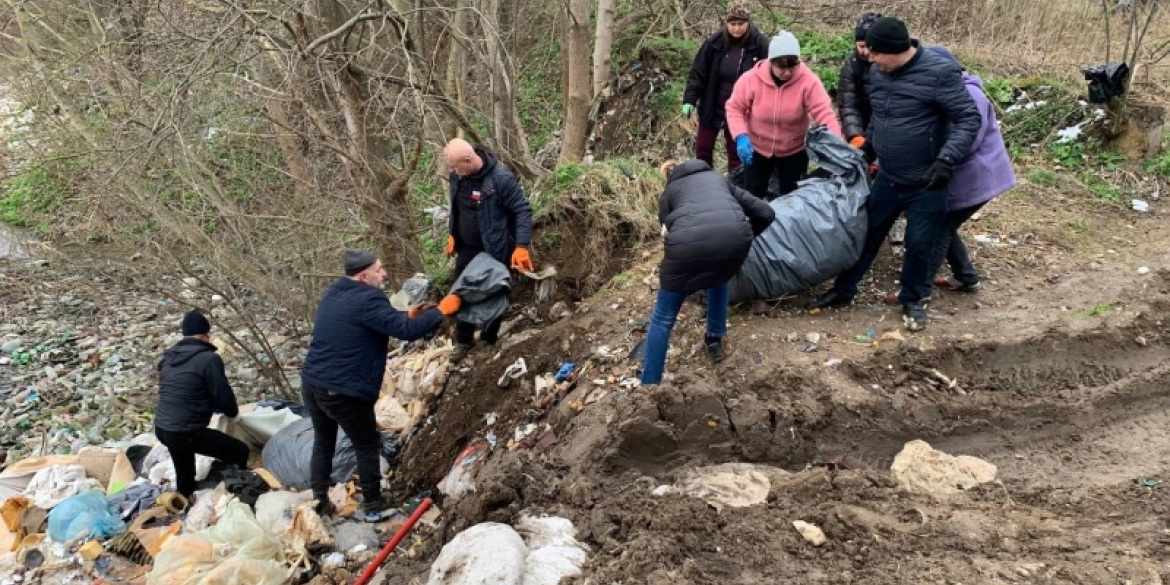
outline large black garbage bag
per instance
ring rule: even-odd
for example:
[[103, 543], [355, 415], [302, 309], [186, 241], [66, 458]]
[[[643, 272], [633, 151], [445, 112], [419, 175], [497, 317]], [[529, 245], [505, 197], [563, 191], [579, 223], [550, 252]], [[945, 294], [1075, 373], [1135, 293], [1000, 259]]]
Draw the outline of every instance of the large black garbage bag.
[[735, 303], [753, 300], [774, 299], [808, 290], [850, 268], [859, 258], [866, 239], [867, 227], [866, 203], [869, 193], [867, 167], [863, 153], [823, 127], [816, 127], [807, 134], [806, 145], [810, 159], [818, 168], [813, 178], [802, 181], [796, 191], [770, 202], [777, 218], [766, 231], [755, 239], [747, 259], [731, 283], [730, 301]]
[[[264, 447], [262, 453], [263, 467], [270, 472], [286, 487], [301, 489], [310, 489], [310, 464], [314, 440], [313, 424], [311, 418], [303, 418], [278, 431]], [[332, 480], [336, 483], [346, 482], [356, 473], [357, 467], [356, 452], [349, 438], [339, 428], [333, 463]], [[399, 447], [397, 436], [382, 434], [383, 443], [381, 450], [384, 468], [397, 462]]]
[[1129, 67], [1123, 62], [1111, 62], [1104, 64], [1082, 68], [1082, 72], [1085, 78], [1089, 83], [1089, 102], [1096, 104], [1105, 104], [1125, 94], [1125, 85], [1130, 73]]

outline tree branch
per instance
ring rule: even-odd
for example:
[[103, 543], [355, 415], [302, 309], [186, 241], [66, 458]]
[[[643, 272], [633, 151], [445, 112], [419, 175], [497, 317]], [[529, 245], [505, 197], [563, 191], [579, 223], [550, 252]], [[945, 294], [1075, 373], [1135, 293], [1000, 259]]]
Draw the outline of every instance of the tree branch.
[[319, 37], [311, 42], [304, 50], [307, 53], [311, 53], [321, 45], [337, 38], [347, 33], [360, 22], [371, 20], [382, 19], [388, 16], [386, 13], [362, 13], [354, 16], [346, 22], [334, 30]]

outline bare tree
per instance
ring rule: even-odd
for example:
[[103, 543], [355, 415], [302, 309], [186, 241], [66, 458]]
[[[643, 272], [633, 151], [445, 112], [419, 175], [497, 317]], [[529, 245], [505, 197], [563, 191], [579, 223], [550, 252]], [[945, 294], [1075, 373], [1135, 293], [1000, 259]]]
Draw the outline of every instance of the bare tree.
[[614, 30], [616, 0], [598, 0], [597, 18], [593, 58], [593, 95], [595, 96], [601, 93], [609, 79], [611, 67], [611, 58]]
[[567, 37], [564, 49], [567, 56], [567, 80], [563, 142], [560, 157], [561, 161], [578, 162], [584, 158], [587, 137], [589, 109], [591, 101], [591, 73], [589, 65], [590, 18], [591, 0], [567, 0]]

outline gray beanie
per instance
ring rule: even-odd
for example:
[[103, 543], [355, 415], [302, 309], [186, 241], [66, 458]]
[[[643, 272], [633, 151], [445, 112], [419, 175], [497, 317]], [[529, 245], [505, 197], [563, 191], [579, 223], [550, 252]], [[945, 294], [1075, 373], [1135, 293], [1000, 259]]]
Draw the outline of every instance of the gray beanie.
[[367, 269], [377, 261], [377, 257], [371, 252], [363, 250], [347, 250], [343, 257], [345, 276], [353, 276]]
[[788, 31], [780, 31], [777, 35], [772, 38], [769, 45], [768, 56], [769, 60], [784, 56], [800, 57], [800, 45], [795, 35]]

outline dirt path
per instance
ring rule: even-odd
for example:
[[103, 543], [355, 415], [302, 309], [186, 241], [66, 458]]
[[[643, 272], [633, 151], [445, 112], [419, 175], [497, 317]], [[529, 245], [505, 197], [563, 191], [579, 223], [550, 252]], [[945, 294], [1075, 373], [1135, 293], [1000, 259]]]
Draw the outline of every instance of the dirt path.
[[[1161, 584], [1170, 574], [1170, 370], [1170, 229], [1160, 217], [1138, 217], [1111, 208], [1087, 216], [1094, 237], [1075, 240], [1017, 232], [1041, 211], [1046, 223], [1061, 225], [1084, 210], [1020, 196], [992, 209], [968, 233], [994, 233], [1004, 245], [972, 244], [987, 287], [979, 295], [940, 294], [930, 306], [938, 320], [924, 333], [903, 332], [898, 309], [881, 305], [880, 296], [896, 290], [898, 257], [884, 253], [856, 305], [811, 316], [799, 308], [803, 299], [789, 299], [760, 314], [745, 306], [733, 313], [728, 361], [713, 367], [701, 351], [702, 307], [687, 303], [673, 336], [668, 379], [659, 389], [625, 391], [613, 383], [636, 371], [623, 357], [642, 335], [636, 330], [652, 306], [653, 262], [629, 272], [570, 317], [455, 375], [427, 430], [408, 447], [401, 472], [413, 489], [434, 485], [466, 442], [490, 431], [506, 436], [520, 422], [545, 421], [553, 426], [558, 442], [545, 451], [496, 449], [479, 474], [476, 493], [444, 503], [445, 523], [411, 559], [397, 560], [391, 583], [424, 582], [429, 561], [455, 533], [481, 521], [511, 522], [521, 510], [561, 514], [573, 520], [593, 554], [580, 583], [768, 583], [792, 579], [813, 583], [994, 583]], [[948, 453], [978, 456], [998, 466], [998, 482], [941, 500], [900, 490], [888, 471], [894, 455], [915, 438]], [[764, 465], [785, 480], [773, 483], [766, 504], [719, 512], [700, 500], [682, 495], [653, 496], [651, 492], [699, 467], [734, 462]], [[582, 387], [545, 413], [530, 405], [531, 385], [501, 390], [494, 379], [519, 356], [536, 372], [553, 372], [562, 360], [583, 363], [588, 355], [594, 365]], [[829, 543], [813, 549], [790, 526], [798, 518], [821, 526]], [[483, 415], [498, 413], [501, 421], [489, 429]], [[577, 415], [571, 403], [590, 403]]]

